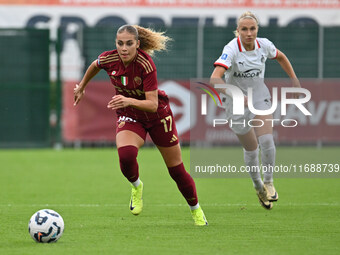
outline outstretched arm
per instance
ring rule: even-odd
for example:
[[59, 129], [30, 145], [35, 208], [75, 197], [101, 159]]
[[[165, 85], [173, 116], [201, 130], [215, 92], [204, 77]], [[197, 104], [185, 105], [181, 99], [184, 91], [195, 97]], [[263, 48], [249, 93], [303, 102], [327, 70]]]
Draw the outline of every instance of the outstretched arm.
[[77, 83], [76, 86], [74, 89], [74, 106], [77, 105], [83, 96], [85, 92], [85, 88], [89, 82], [100, 70], [100, 69], [97, 65], [97, 60], [94, 60], [88, 68], [81, 81], [78, 85]]

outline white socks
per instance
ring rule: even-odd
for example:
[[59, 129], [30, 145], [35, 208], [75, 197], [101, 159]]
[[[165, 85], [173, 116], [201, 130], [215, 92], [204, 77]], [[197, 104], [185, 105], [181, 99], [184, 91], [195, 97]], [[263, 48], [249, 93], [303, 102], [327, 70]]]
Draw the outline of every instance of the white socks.
[[244, 159], [246, 166], [250, 169], [249, 173], [252, 179], [254, 186], [255, 190], [262, 190], [263, 183], [273, 183], [273, 168], [269, 168], [275, 166], [275, 162], [276, 150], [272, 134], [266, 134], [258, 137], [259, 144], [261, 149], [261, 155], [263, 174], [263, 182], [261, 178], [261, 173], [259, 167], [259, 161], [258, 156], [259, 152], [259, 148], [253, 151], [246, 151], [244, 148]]
[[272, 134], [266, 134], [259, 137], [258, 138], [259, 143], [261, 150], [261, 159], [263, 167], [264, 173], [264, 183], [269, 183], [273, 182], [273, 169], [268, 166], [274, 167], [275, 166], [275, 162], [276, 150]]
[[261, 172], [260, 174], [259, 164], [258, 153], [259, 149], [257, 148], [256, 150], [252, 151], [246, 151], [244, 148], [244, 160], [247, 167], [249, 167], [249, 173], [252, 179], [254, 186], [255, 189], [258, 190], [262, 190], [263, 188], [263, 182], [261, 178]]
[[138, 178], [135, 182], [131, 182], [131, 183], [134, 187], [138, 187], [140, 184], [140, 179]]
[[199, 207], [199, 203], [198, 203], [194, 206], [190, 206], [189, 204], [190, 209], [193, 210], [200, 208]]

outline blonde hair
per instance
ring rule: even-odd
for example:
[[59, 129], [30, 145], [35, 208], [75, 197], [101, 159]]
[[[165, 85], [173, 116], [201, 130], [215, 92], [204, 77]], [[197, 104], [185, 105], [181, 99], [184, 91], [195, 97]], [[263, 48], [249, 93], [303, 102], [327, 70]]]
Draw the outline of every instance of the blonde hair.
[[[251, 19], [255, 20], [257, 27], [259, 24], [257, 17], [252, 12], [248, 11], [245, 12], [241, 15], [237, 21], [237, 29], [239, 26], [239, 24], [242, 19]], [[237, 37], [239, 36], [239, 34], [236, 29], [234, 32], [236, 38]]]
[[173, 39], [169, 37], [164, 35], [165, 32], [157, 32], [153, 30], [150, 28], [146, 28], [136, 25], [123, 25], [118, 29], [117, 34], [127, 31], [129, 33], [134, 35], [136, 40], [140, 40], [140, 44], [139, 48], [141, 49], [147, 53], [152, 56], [153, 55], [155, 51], [160, 51], [167, 50], [167, 43]]

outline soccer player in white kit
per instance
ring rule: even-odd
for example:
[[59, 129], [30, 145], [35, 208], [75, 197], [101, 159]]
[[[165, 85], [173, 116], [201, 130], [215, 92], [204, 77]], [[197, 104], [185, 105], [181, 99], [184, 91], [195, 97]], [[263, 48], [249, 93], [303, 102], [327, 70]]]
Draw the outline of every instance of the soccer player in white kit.
[[[211, 84], [229, 84], [234, 85], [241, 89], [245, 98], [245, 107], [247, 104], [247, 91], [250, 86], [253, 90], [253, 105], [256, 110], [266, 110], [271, 108], [271, 97], [268, 89], [263, 81], [265, 70], [265, 63], [267, 59], [276, 59], [283, 69], [291, 79], [293, 87], [301, 87], [293, 68], [288, 58], [267, 39], [257, 37], [258, 29], [258, 20], [253, 13], [247, 11], [240, 16], [237, 23], [236, 37], [225, 46], [221, 55], [214, 64], [215, 68], [211, 76]], [[267, 119], [273, 119], [272, 114], [268, 115], [254, 115], [246, 106], [244, 115], [232, 115], [232, 102], [231, 97], [225, 96], [226, 102], [224, 105], [229, 122], [229, 126], [237, 136], [244, 149], [244, 160], [247, 167], [252, 170], [250, 173], [260, 204], [266, 209], [271, 209], [274, 202], [278, 200], [278, 194], [273, 184], [273, 171], [264, 171], [262, 181], [259, 165], [259, 146], [261, 150], [261, 155], [262, 165], [269, 169], [275, 165], [276, 150], [272, 134], [273, 130], [271, 121], [264, 121]], [[253, 119], [262, 120], [264, 124], [260, 127], [254, 127], [247, 125], [248, 121]], [[226, 95], [230, 95], [229, 89], [219, 89], [219, 91]], [[225, 75], [225, 82], [221, 79]], [[298, 94], [292, 95], [297, 98]], [[230, 124], [234, 122], [239, 124]]]

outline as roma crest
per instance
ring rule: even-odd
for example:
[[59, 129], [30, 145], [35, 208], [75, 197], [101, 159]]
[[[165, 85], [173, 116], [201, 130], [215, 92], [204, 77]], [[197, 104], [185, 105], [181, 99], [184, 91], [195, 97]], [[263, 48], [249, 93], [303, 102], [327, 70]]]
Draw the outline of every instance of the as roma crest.
[[120, 128], [124, 127], [125, 123], [125, 121], [123, 121], [119, 123], [118, 128]]
[[137, 75], [134, 79], [134, 80], [137, 85], [141, 85], [142, 81], [143, 80], [139, 77]]

